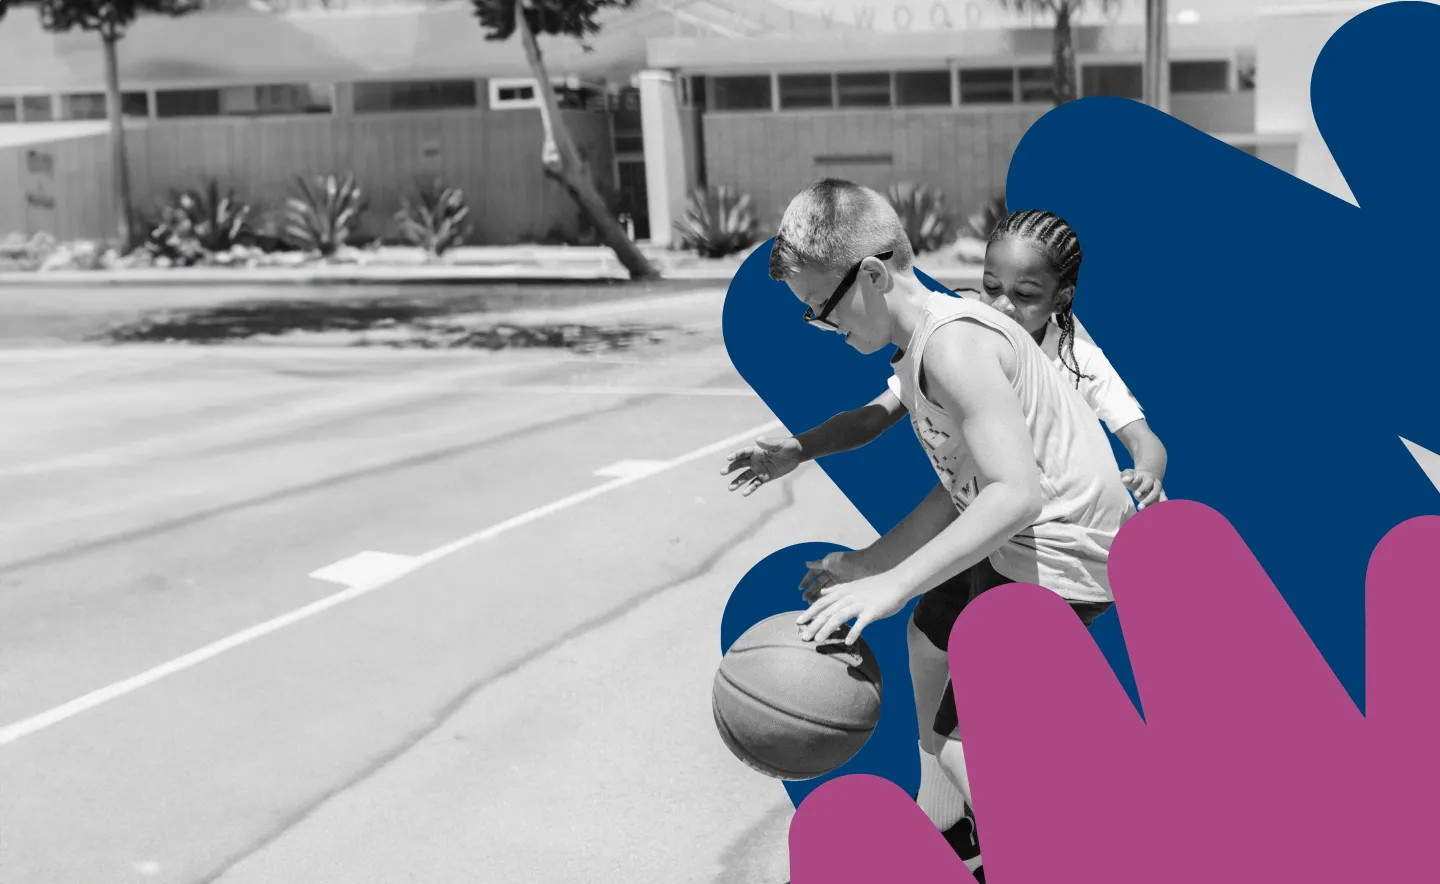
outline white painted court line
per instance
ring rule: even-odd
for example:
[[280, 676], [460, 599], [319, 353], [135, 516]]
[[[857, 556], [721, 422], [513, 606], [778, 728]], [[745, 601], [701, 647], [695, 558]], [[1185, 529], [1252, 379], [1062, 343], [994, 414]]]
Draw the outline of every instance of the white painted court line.
[[1410, 441], [1400, 436], [1402, 442], [1438, 490], [1440, 490], [1440, 455]]
[[593, 475], [609, 478], [637, 477], [651, 474], [664, 468], [665, 462], [653, 460], [623, 460], [596, 470]]
[[772, 421], [661, 463], [653, 470], [621, 477], [542, 506], [412, 558], [403, 568], [396, 568], [384, 576], [352, 587], [231, 635], [127, 679], [97, 690], [40, 714], [0, 729], [0, 746], [5, 746], [199, 664], [330, 609], [378, 590], [406, 575], [469, 547], [644, 479], [720, 452], [755, 438], [781, 426], [778, 421]]
[[312, 572], [308, 576], [312, 578], [351, 587], [385, 579], [405, 572], [415, 557], [374, 551], [362, 552]]

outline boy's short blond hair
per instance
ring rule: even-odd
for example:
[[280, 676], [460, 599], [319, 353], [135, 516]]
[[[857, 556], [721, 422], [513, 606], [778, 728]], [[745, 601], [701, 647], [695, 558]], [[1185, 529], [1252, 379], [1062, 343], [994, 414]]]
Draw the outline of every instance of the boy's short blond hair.
[[776, 280], [788, 279], [805, 268], [837, 275], [843, 275], [866, 257], [892, 251], [891, 267], [903, 272], [913, 267], [913, 252], [903, 225], [890, 202], [872, 189], [848, 181], [831, 178], [814, 183], [792, 199], [783, 217], [771, 251], [770, 276]]

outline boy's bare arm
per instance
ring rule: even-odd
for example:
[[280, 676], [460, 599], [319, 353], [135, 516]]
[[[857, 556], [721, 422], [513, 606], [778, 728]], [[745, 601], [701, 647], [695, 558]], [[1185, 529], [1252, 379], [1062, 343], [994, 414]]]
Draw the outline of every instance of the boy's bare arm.
[[1018, 396], [1014, 394], [1007, 368], [1015, 358], [1008, 342], [994, 330], [960, 320], [943, 327], [932, 340], [925, 367], [935, 401], [958, 418], [961, 433], [974, 460], [981, 490], [965, 510], [935, 537], [893, 569], [898, 582], [907, 587], [910, 598], [919, 595], [980, 562], [1016, 534], [1033, 524], [1043, 506], [1044, 496], [1034, 456], [1034, 447]]
[[932, 397], [956, 418], [976, 465], [981, 490], [965, 510], [934, 537], [890, 571], [826, 587], [798, 621], [803, 640], [824, 640], [853, 618], [854, 626], [847, 634], [846, 643], [853, 643], [870, 622], [897, 614], [907, 602], [980, 562], [1021, 530], [1033, 524], [1043, 507], [1044, 497], [1029, 431], [1006, 369], [1015, 357], [1008, 343], [994, 331], [959, 320], [944, 327], [932, 337], [924, 369]]

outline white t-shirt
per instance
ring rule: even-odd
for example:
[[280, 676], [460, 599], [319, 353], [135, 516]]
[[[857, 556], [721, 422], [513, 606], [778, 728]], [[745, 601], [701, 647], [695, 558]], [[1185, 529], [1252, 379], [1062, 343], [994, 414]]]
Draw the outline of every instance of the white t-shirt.
[[[1079, 324], [1077, 319], [1073, 348], [1073, 354], [1082, 374], [1091, 376], [1080, 378], [1078, 389], [1084, 399], [1112, 434], [1135, 421], [1144, 419], [1143, 410], [1134, 396], [1102, 351]], [[1059, 352], [1060, 329], [1053, 319], [1048, 323], [1041, 349], [1060, 372], [1068, 385], [1075, 386], [1075, 376], [1061, 360]], [[900, 397], [900, 381], [893, 374], [888, 382], [889, 389]]]
[[[1078, 324], [1073, 342], [1073, 354], [1082, 374], [1091, 376], [1079, 378], [1079, 390], [1085, 400], [1113, 434], [1129, 424], [1145, 418], [1138, 402], [1100, 348], [1079, 328]], [[1074, 386], [1076, 378], [1073, 372], [1062, 362], [1059, 351], [1061, 331], [1053, 319], [1047, 325], [1041, 349], [1061, 373], [1068, 384]]]

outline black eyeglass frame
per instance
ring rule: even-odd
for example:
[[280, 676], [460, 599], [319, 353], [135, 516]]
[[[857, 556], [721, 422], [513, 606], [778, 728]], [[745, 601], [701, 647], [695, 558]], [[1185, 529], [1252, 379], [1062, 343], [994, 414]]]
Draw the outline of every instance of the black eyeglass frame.
[[817, 316], [814, 312], [813, 307], [807, 307], [804, 319], [805, 323], [818, 325], [837, 331], [838, 327], [828, 321], [829, 316], [855, 283], [864, 261], [871, 257], [884, 261], [889, 260], [894, 255], [893, 250], [869, 256], [856, 263], [846, 274], [835, 291], [822, 306], [821, 311]]

